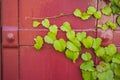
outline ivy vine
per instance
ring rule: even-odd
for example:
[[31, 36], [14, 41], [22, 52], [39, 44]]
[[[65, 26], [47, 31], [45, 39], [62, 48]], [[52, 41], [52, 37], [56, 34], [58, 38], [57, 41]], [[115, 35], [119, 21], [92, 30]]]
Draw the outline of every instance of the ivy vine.
[[[109, 45], [105, 47], [101, 46], [102, 39], [100, 38], [94, 38], [91, 36], [87, 36], [86, 32], [78, 32], [76, 33], [71, 27], [70, 23], [66, 21], [61, 25], [60, 30], [63, 30], [61, 31], [66, 32], [67, 41], [62, 38], [58, 39], [57, 36], [58, 29], [57, 25], [51, 25], [49, 20], [48, 18], [44, 18], [41, 22], [34, 20], [33, 23], [33, 27], [37, 27], [40, 25], [44, 26], [45, 28], [49, 30], [49, 32], [43, 38], [39, 35], [34, 38], [35, 43], [34, 44], [34, 48], [39, 51], [42, 47], [44, 43], [44, 42], [49, 44], [53, 45], [54, 49], [57, 51], [65, 53], [66, 58], [70, 59], [74, 64], [80, 55], [83, 62], [83, 63], [79, 65], [82, 72], [82, 76], [84, 80], [119, 80], [120, 78], [120, 55], [117, 50], [116, 46], [113, 44], [109, 44]], [[109, 16], [111, 15], [113, 11], [111, 7], [109, 6], [105, 6], [101, 11], [92, 6], [89, 6], [86, 12], [82, 12], [79, 8], [75, 9], [73, 13], [74, 16], [83, 20], [87, 20], [88, 19], [92, 16], [97, 19], [101, 19], [102, 15], [106, 15]], [[82, 44], [84, 48], [91, 49], [91, 47], [94, 51], [94, 53], [98, 58], [102, 59], [101, 60], [98, 65], [95, 65], [94, 61], [92, 60], [92, 56], [90, 52], [81, 53], [82, 49]], [[98, 24], [98, 28], [100, 28], [104, 30], [106, 30], [109, 28], [113, 29], [111, 30], [116, 30], [117, 28], [115, 23], [109, 20], [104, 24]], [[120, 17], [118, 17], [117, 21], [120, 26]], [[62, 14], [56, 17], [64, 16], [64, 14]], [[56, 18], [55, 16], [54, 18]]]

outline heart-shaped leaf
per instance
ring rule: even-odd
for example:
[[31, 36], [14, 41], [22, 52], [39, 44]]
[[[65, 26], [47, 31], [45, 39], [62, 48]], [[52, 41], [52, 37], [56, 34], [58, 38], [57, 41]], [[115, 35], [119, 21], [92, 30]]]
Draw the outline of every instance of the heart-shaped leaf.
[[56, 50], [62, 52], [64, 51], [66, 47], [66, 43], [64, 39], [58, 39], [60, 40], [55, 40], [53, 45], [55, 49]]
[[70, 31], [66, 33], [67, 38], [72, 41], [75, 39], [75, 32], [74, 31]]
[[81, 50], [70, 41], [67, 41], [67, 48], [72, 51], [79, 51]]
[[83, 20], [86, 20], [90, 18], [90, 14], [88, 14], [85, 12], [83, 12], [80, 18]]
[[108, 47], [105, 48], [106, 52], [107, 55], [112, 56], [117, 53], [117, 49], [115, 45], [113, 44], [109, 44]]
[[74, 45], [80, 49], [81, 49], [81, 44], [77, 38], [76, 38], [71, 41]]
[[87, 13], [91, 15], [95, 13], [96, 12], [96, 8], [92, 6], [89, 6], [87, 10]]
[[55, 33], [53, 34], [57, 35], [58, 27], [55, 25], [51, 25], [49, 28], [50, 32]]
[[92, 48], [95, 50], [99, 48], [101, 44], [102, 40], [101, 38], [98, 38], [94, 39]]
[[43, 38], [40, 36], [38, 36], [35, 38], [34, 39], [35, 42], [34, 47], [36, 50], [40, 50], [44, 42], [43, 43]]
[[43, 21], [42, 19], [42, 24], [45, 28], [49, 28], [50, 27], [50, 23], [48, 19], [46, 17]]
[[105, 49], [106, 48], [100, 47], [96, 50], [95, 49], [95, 54], [99, 57], [103, 57], [105, 54]]
[[87, 61], [83, 63], [80, 65], [80, 69], [84, 70], [85, 71], [95, 71], [94, 64], [95, 63], [91, 60], [89, 61]]
[[65, 51], [65, 53], [67, 58], [70, 59], [75, 63], [79, 56], [79, 52], [75, 52], [68, 49]]
[[81, 13], [82, 14], [80, 10], [81, 9], [76, 8], [78, 9], [75, 9], [74, 13], [73, 11], [74, 16], [79, 17], [81, 17]]
[[38, 27], [41, 23], [38, 21], [33, 21], [33, 27]]
[[81, 57], [84, 61], [88, 61], [91, 60], [92, 57], [90, 53], [86, 52], [87, 53], [83, 53]]
[[94, 39], [90, 36], [88, 36], [88, 37], [83, 39], [82, 42], [86, 49], [87, 48], [91, 48], [93, 44]]
[[102, 13], [108, 16], [110, 16], [112, 12], [112, 10], [110, 6], [106, 6], [102, 9]]
[[44, 38], [45, 42], [49, 44], [53, 44], [53, 43], [56, 39], [56, 35], [54, 33], [50, 32], [48, 32], [48, 33]]
[[82, 76], [84, 80], [96, 80], [97, 76], [97, 72], [95, 71], [88, 71], [82, 70]]
[[80, 32], [82, 33], [78, 32], [76, 35], [78, 40], [80, 41], [84, 40], [82, 39], [86, 37], [86, 32]]
[[64, 22], [62, 26], [59, 28], [63, 31], [64, 31], [68, 32], [71, 31], [71, 27], [69, 22]]

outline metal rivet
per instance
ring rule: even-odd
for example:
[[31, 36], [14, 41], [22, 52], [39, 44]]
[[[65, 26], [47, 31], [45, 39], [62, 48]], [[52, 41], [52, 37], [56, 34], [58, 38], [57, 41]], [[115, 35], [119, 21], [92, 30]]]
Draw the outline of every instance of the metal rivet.
[[13, 33], [8, 33], [7, 36], [7, 41], [12, 42], [15, 40], [14, 35]]

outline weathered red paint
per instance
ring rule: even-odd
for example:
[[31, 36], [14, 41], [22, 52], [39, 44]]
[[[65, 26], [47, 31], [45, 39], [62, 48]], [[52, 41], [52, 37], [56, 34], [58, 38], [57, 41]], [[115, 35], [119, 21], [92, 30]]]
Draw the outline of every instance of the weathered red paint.
[[115, 45], [120, 47], [120, 29], [119, 31], [115, 31], [114, 34], [113, 42]]
[[100, 29], [98, 29], [97, 32], [97, 37], [103, 38], [102, 39], [102, 46], [108, 46], [109, 43], [110, 45], [113, 41], [113, 31], [110, 29], [109, 29], [105, 31], [104, 31]]

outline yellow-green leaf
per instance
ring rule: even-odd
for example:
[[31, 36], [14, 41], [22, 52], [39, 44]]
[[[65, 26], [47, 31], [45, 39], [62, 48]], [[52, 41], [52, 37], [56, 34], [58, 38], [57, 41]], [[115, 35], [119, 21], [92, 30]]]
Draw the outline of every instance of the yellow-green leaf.
[[42, 25], [46, 28], [49, 28], [50, 27], [50, 23], [48, 19], [47, 18], [42, 21]]
[[33, 27], [38, 27], [41, 23], [38, 21], [33, 21]]

